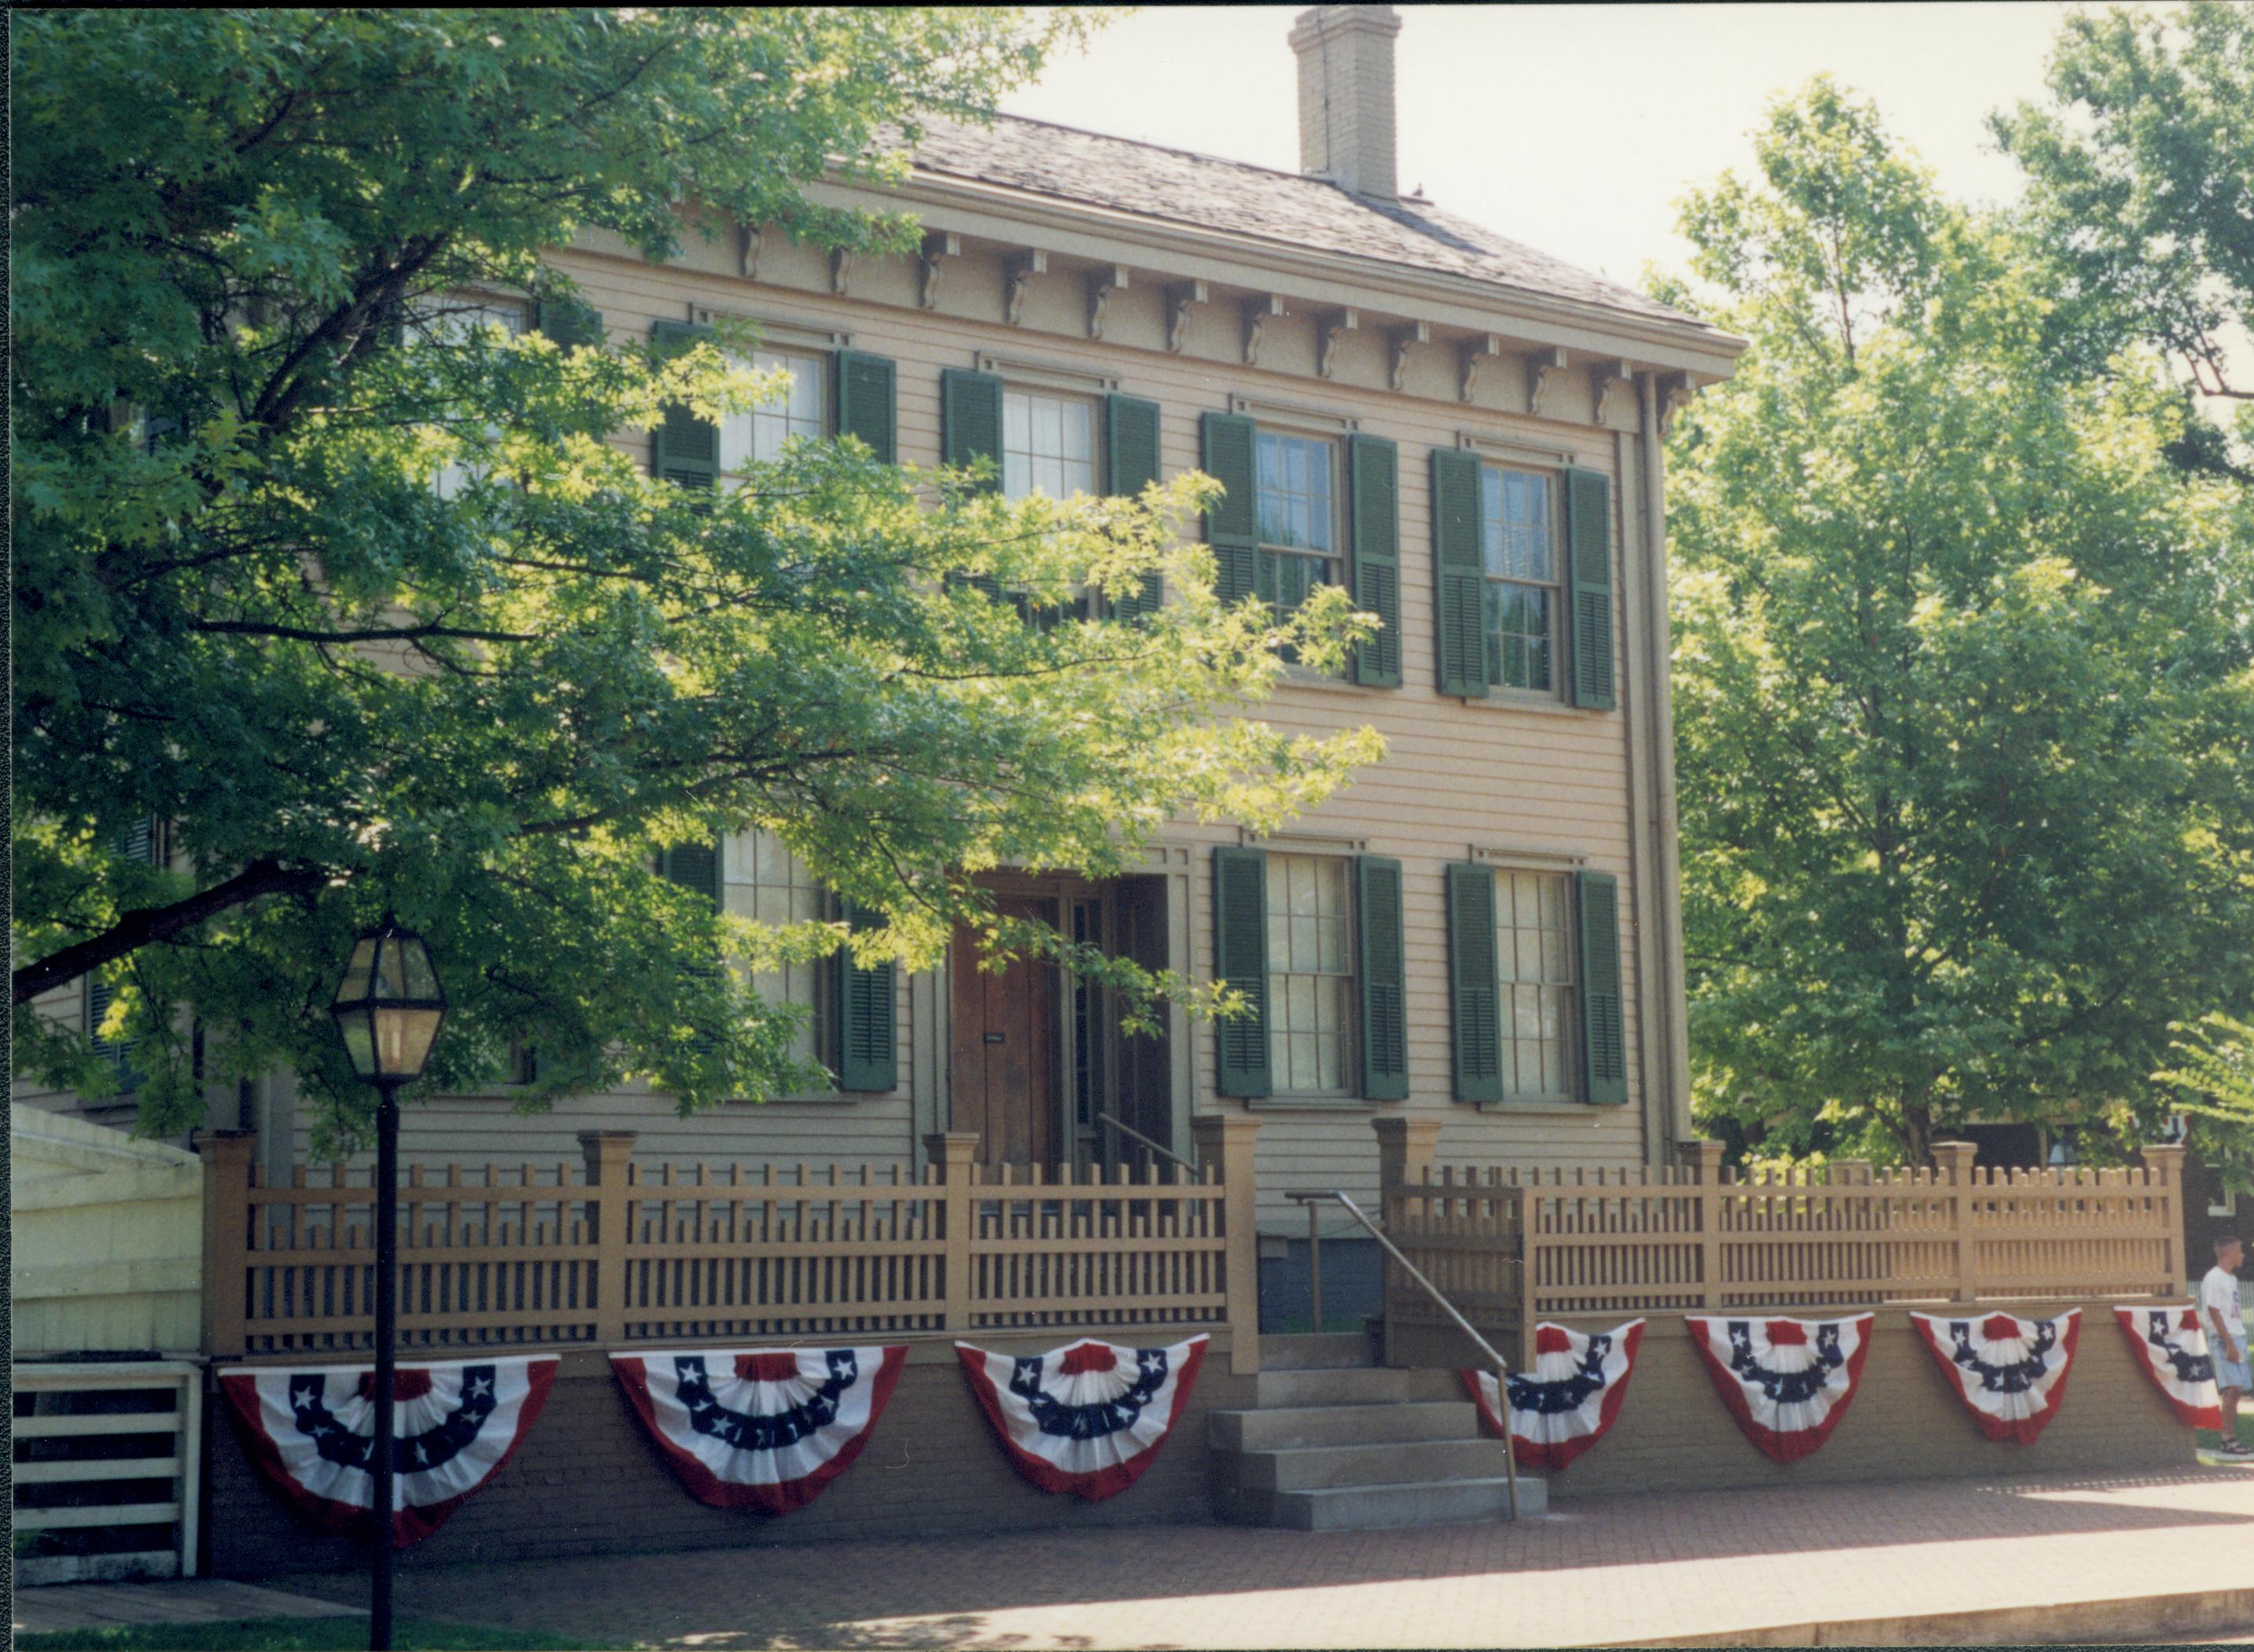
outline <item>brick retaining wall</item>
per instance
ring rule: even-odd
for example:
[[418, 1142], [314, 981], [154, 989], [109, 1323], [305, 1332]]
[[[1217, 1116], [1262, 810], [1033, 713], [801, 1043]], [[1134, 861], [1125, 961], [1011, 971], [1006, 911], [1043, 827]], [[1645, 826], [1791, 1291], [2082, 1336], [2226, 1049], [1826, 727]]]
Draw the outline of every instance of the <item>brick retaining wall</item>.
[[[1630, 1387], [1613, 1431], [1600, 1445], [1548, 1482], [1551, 1501], [1623, 1493], [2151, 1468], [2181, 1468], [2193, 1462], [2193, 1440], [2139, 1369], [2107, 1302], [2083, 1303], [2082, 1332], [2059, 1413], [2032, 1446], [1990, 1440], [1979, 1433], [1901, 1309], [1878, 1309], [1872, 1344], [1854, 1402], [1820, 1450], [1792, 1465], [1777, 1465], [1748, 1442], [1722, 1404], [1680, 1318], [1654, 1317], [1648, 1321]], [[1608, 1329], [1620, 1320], [1572, 1317], [1562, 1321], [1580, 1331]], [[1418, 1362], [1446, 1363], [1453, 1356], [1435, 1337]], [[2015, 1307], [2022, 1317], [2046, 1317], [2073, 1304]], [[1837, 1317], [1808, 1309], [1802, 1317]]]
[[[908, 1365], [862, 1457], [807, 1508], [780, 1517], [710, 1508], [692, 1499], [650, 1444], [599, 1353], [565, 1353], [550, 1402], [510, 1462], [435, 1536], [401, 1554], [402, 1566], [863, 1538], [1210, 1522], [1207, 1412], [1250, 1403], [1250, 1380], [1232, 1376], [1227, 1354], [1218, 1349], [1206, 1360], [1186, 1414], [1145, 1475], [1129, 1491], [1099, 1504], [1042, 1493], [1026, 1482], [1006, 1461], [970, 1394], [949, 1343], [912, 1343]], [[349, 1570], [364, 1563], [359, 1543], [306, 1525], [248, 1460], [224, 1397], [213, 1393], [209, 1431], [210, 1574], [248, 1580], [296, 1570]], [[1054, 1343], [995, 1338], [993, 1346], [1023, 1353]]]

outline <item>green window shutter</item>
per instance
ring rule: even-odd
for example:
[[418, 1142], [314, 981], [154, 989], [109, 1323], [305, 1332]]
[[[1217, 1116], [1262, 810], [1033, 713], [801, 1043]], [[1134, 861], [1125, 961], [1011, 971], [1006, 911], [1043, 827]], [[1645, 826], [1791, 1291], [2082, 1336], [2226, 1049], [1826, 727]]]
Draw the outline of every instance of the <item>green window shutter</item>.
[[1378, 614], [1382, 627], [1375, 638], [1356, 646], [1354, 659], [1354, 680], [1365, 686], [1397, 687], [1402, 686], [1397, 493], [1398, 455], [1396, 443], [1382, 438], [1354, 434], [1348, 442], [1348, 457], [1350, 497], [1350, 578], [1357, 607]]
[[1494, 869], [1480, 863], [1458, 863], [1446, 868], [1446, 900], [1449, 947], [1455, 1099], [1466, 1102], [1492, 1102], [1502, 1099], [1500, 1001], [1496, 954]]
[[1275, 597], [1272, 560], [1264, 591], [1256, 545], [1257, 525], [1253, 419], [1241, 416], [1207, 412], [1201, 419], [1201, 469], [1222, 484], [1227, 493], [1206, 515], [1206, 537], [1214, 552], [1216, 566], [1216, 592], [1222, 602], [1234, 604], [1256, 593], [1271, 602]]
[[535, 306], [533, 329], [564, 349], [580, 346], [599, 347], [606, 340], [603, 314], [577, 299], [558, 298], [540, 300]]
[[128, 1045], [100, 1037], [95, 1031], [116, 999], [116, 988], [92, 970], [85, 977], [85, 1029], [98, 1057], [108, 1062], [115, 1073], [117, 1094], [123, 1096], [136, 1093], [142, 1085], [142, 1074], [130, 1065]]
[[1408, 1092], [1402, 866], [1397, 859], [1364, 855], [1355, 861], [1358, 953], [1357, 968], [1361, 1003], [1362, 1096], [1369, 1100], [1395, 1101], [1405, 1099]]
[[836, 356], [836, 432], [859, 438], [880, 463], [897, 463], [896, 365], [892, 359], [856, 351], [839, 351]]
[[1484, 578], [1481, 541], [1480, 462], [1475, 454], [1460, 450], [1433, 449], [1431, 455], [1432, 508], [1435, 555], [1436, 628], [1440, 693], [1470, 697], [1487, 697], [1489, 692], [1486, 667], [1483, 620]]
[[[835, 981], [836, 1072], [839, 1089], [852, 1092], [891, 1092], [898, 1087], [896, 964], [889, 959], [868, 969], [858, 966], [849, 948], [841, 947], [834, 956]], [[847, 902], [844, 914], [850, 928], [859, 931], [879, 927], [879, 920], [864, 909]]]
[[1628, 1101], [1617, 880], [1612, 874], [1586, 871], [1577, 874], [1579, 977], [1586, 1100], [1593, 1103], [1619, 1104]]
[[998, 492], [1002, 444], [1004, 383], [998, 375], [952, 368], [942, 371], [942, 463], [952, 466], [966, 466], [980, 456], [991, 458], [998, 468], [990, 488]]
[[1268, 991], [1266, 853], [1261, 849], [1215, 847], [1213, 856], [1213, 900], [1216, 925], [1216, 976], [1221, 983], [1241, 992], [1251, 1005], [1250, 1014], [1216, 1022], [1218, 1092], [1228, 1096], [1258, 1097], [1271, 1094], [1266, 999]]
[[[1145, 486], [1160, 480], [1160, 407], [1156, 402], [1113, 394], [1104, 399], [1108, 492], [1115, 497], [1139, 497]], [[1113, 611], [1119, 619], [1132, 619], [1157, 612], [1162, 603], [1162, 582], [1156, 571], [1144, 575], [1137, 592], [1116, 598]]]
[[1607, 710], [1615, 707], [1610, 480], [1600, 472], [1575, 469], [1565, 475], [1572, 693], [1575, 706]]
[[116, 841], [116, 851], [126, 859], [140, 864], [160, 867], [164, 864], [159, 851], [160, 837], [158, 821], [152, 816], [140, 816], [119, 828]]
[[661, 852], [658, 871], [668, 880], [704, 894], [718, 907], [722, 900], [720, 847], [714, 842], [675, 844]]
[[[718, 424], [698, 417], [683, 404], [668, 403], [662, 410], [660, 424], [651, 433], [651, 473], [682, 486], [715, 490], [720, 476]], [[711, 335], [709, 328], [667, 320], [654, 322], [652, 332], [661, 354], [668, 356], [682, 353]]]

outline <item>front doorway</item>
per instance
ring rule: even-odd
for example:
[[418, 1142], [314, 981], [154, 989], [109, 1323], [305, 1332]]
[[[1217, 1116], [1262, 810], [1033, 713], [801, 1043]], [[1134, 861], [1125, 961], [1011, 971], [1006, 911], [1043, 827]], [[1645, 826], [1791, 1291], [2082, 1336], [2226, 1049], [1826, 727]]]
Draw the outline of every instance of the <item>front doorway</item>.
[[[1123, 1036], [1112, 994], [1047, 959], [1012, 958], [998, 971], [982, 970], [975, 935], [958, 930], [949, 957], [951, 1127], [979, 1133], [981, 1162], [1059, 1168], [1145, 1163], [1152, 1156], [1136, 1132], [1172, 1149], [1171, 1066], [1165, 1037]], [[1098, 885], [1072, 878], [1006, 875], [990, 879], [998, 916], [1047, 925], [1073, 940], [1158, 970], [1166, 967], [1164, 878], [1130, 876]]]

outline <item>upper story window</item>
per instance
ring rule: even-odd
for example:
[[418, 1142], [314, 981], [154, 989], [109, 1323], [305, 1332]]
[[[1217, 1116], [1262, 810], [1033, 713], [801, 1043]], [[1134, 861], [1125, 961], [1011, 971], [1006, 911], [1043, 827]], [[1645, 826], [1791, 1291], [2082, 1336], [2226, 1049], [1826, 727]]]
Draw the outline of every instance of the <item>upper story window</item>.
[[1264, 553], [1274, 558], [1278, 609], [1288, 612], [1318, 584], [1340, 584], [1336, 443], [1330, 438], [1302, 436], [1263, 429], [1256, 436], [1256, 535]]
[[1266, 864], [1269, 952], [1268, 1011], [1270, 1068], [1275, 1094], [1349, 1095], [1355, 1082], [1354, 1014], [1355, 984], [1350, 861], [1337, 856], [1270, 853]]
[[750, 410], [729, 415], [720, 425], [720, 464], [724, 472], [739, 475], [748, 464], [777, 458], [785, 442], [795, 437], [818, 440], [829, 435], [828, 359], [817, 354], [761, 349], [752, 353], [751, 366], [760, 374], [788, 373], [788, 388], [769, 402]]
[[1512, 1099], [1569, 1101], [1575, 1092], [1571, 1057], [1576, 1028], [1571, 913], [1572, 884], [1566, 874], [1497, 870], [1495, 903], [1501, 1028], [1502, 1074], [1504, 1091]]
[[1555, 530], [1551, 479], [1544, 474], [1482, 465], [1481, 531], [1485, 580], [1483, 615], [1487, 682], [1495, 686], [1555, 696], [1562, 681], [1558, 641], [1562, 570]]
[[1096, 408], [1092, 397], [1008, 386], [1003, 395], [1002, 493], [1013, 501], [1038, 492], [1057, 500], [1099, 491], [1095, 455]]
[[[762, 830], [730, 838], [724, 887], [727, 909], [763, 924], [778, 925], [824, 920], [832, 915], [830, 895], [779, 837]], [[829, 1025], [831, 971], [815, 962], [752, 973], [752, 989], [766, 1002], [806, 1006], [812, 1012], [792, 1042], [791, 1054], [801, 1060], [817, 1061], [831, 1046]]]
[[[456, 346], [468, 341], [480, 329], [494, 328], [509, 338], [522, 334], [528, 324], [526, 307], [521, 303], [467, 294], [417, 300], [413, 309], [418, 328], [425, 340], [442, 346]], [[489, 467], [456, 458], [443, 465], [436, 480], [436, 490], [441, 499], [452, 499], [467, 486], [487, 474]]]

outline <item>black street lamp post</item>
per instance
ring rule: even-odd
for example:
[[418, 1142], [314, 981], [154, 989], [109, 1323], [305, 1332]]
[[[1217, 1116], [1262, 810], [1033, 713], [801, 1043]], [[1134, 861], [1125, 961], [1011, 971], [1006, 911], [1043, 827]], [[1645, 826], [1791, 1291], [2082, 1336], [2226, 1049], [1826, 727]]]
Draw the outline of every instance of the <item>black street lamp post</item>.
[[387, 913], [379, 927], [360, 936], [331, 1009], [355, 1072], [378, 1088], [378, 1153], [374, 1204], [376, 1260], [371, 1526], [373, 1536], [370, 1643], [373, 1652], [388, 1652], [392, 1646], [393, 1519], [395, 1498], [394, 1408], [396, 1326], [396, 1217], [398, 1088], [421, 1076], [447, 1008], [446, 1001], [423, 941]]

